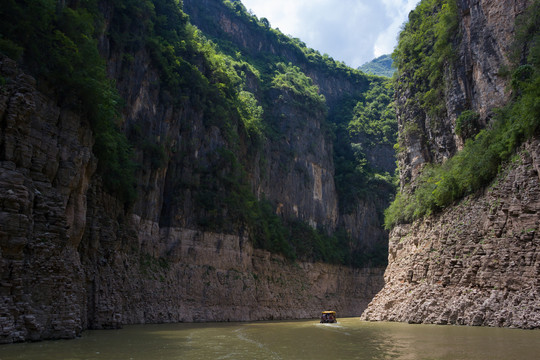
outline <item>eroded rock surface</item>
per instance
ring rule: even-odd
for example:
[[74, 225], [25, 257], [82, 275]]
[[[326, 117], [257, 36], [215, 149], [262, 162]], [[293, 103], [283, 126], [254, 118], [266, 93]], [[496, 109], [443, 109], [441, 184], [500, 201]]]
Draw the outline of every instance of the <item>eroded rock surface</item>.
[[403, 321], [401, 322], [540, 328], [540, 179], [538, 170], [540, 165], [540, 141], [530, 141], [509, 166], [483, 194], [468, 197], [459, 204], [437, 216], [409, 225], [398, 226], [392, 231], [389, 247], [389, 265], [385, 273], [385, 287], [375, 298], [363, 315], [365, 320]]
[[59, 108], [50, 98], [36, 90], [34, 79], [20, 71], [14, 62], [5, 58], [0, 58], [0, 70], [7, 83], [0, 90], [0, 151], [1, 155], [0, 168], [0, 342], [6, 342], [47, 338], [71, 338], [82, 331], [82, 315], [85, 311], [84, 277], [77, 249], [83, 235], [86, 213], [86, 192], [89, 186], [89, 180], [95, 170], [96, 163], [91, 151], [93, 140], [89, 128], [81, 125], [81, 119], [69, 110]]

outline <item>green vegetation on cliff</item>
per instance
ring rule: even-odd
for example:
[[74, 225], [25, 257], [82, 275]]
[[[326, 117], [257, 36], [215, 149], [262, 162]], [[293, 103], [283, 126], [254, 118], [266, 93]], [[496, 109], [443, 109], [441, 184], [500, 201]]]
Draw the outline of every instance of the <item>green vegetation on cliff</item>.
[[[334, 141], [334, 149], [335, 179], [342, 211], [349, 213], [358, 201], [371, 197], [387, 198], [393, 191], [392, 178], [394, 174], [376, 167], [369, 161], [367, 153], [374, 150], [378, 145], [394, 145], [397, 140], [397, 123], [393, 106], [393, 84], [382, 77], [368, 76], [308, 47], [301, 40], [286, 36], [277, 29], [270, 28], [267, 19], [259, 19], [249, 13], [240, 1], [226, 1], [228, 11], [233, 12], [240, 24], [245, 25], [254, 38], [265, 38], [262, 50], [243, 48], [235, 44], [230, 34], [224, 33], [213, 18], [207, 14], [198, 16], [207, 17], [204, 21], [204, 27], [221, 50], [231, 56], [253, 64], [261, 74], [262, 84], [264, 89], [266, 78], [270, 78], [273, 86], [279, 83], [281, 88], [293, 90], [293, 94], [307, 96], [298, 105], [307, 109], [323, 109], [328, 113], [326, 126], [331, 130]], [[306, 73], [315, 71], [335, 79], [344, 79], [354, 85], [354, 90], [335, 104], [324, 103], [324, 97]], [[200, 14], [206, 13], [202, 3], [190, 1]], [[261, 100], [267, 107], [273, 105], [269, 98]], [[285, 78], [296, 79], [285, 86]], [[380, 187], [381, 182], [388, 186]]]
[[420, 106], [427, 113], [433, 116], [445, 116], [444, 89], [444, 66], [451, 66], [454, 53], [451, 40], [456, 36], [458, 23], [457, 6], [456, 0], [423, 0], [418, 5], [409, 15], [409, 19], [399, 37], [399, 41], [393, 55], [399, 76], [395, 88], [403, 89], [408, 88], [415, 96], [409, 99], [409, 104], [414, 103]]
[[[322, 124], [333, 140], [335, 175], [334, 179], [339, 197], [340, 212], [347, 214], [358, 210], [358, 206], [365, 206], [365, 201], [388, 202], [395, 188], [393, 178], [395, 166], [391, 149], [397, 138], [397, 123], [393, 106], [393, 85], [382, 77], [368, 76], [308, 47], [300, 40], [286, 36], [276, 29], [270, 28], [268, 21], [251, 15], [240, 1], [224, 1], [225, 6], [219, 6], [220, 1], [201, 2], [187, 1], [190, 12], [197, 20], [197, 25], [217, 46], [217, 50], [228, 55], [232, 59], [248, 63], [257, 69], [261, 91], [256, 94], [262, 107], [263, 135], [271, 139], [279, 138], [279, 132], [272, 114], [275, 93], [270, 90], [277, 88], [290, 94], [288, 101], [294, 101], [298, 110], [302, 109], [308, 113], [322, 111], [327, 113], [326, 123]], [[332, 94], [326, 98], [322, 96], [323, 90], [317, 87], [309, 76], [317, 76], [319, 82], [336, 81], [351, 85], [352, 89], [336, 101], [336, 95]], [[382, 147], [388, 147], [389, 166], [380, 167], [373, 163]], [[374, 257], [386, 258], [383, 249]], [[230, 20], [234, 18], [234, 27], [226, 25]], [[319, 234], [325, 234], [325, 229], [318, 229]], [[381, 204], [379, 217], [383, 217]], [[369, 259], [364, 258], [361, 262], [368, 263]], [[289, 238], [291, 244], [295, 238]]]
[[[540, 128], [540, 1], [536, 0], [518, 20], [513, 69], [508, 72], [514, 93], [514, 97], [510, 104], [499, 110], [495, 118], [487, 128], [478, 132], [474, 125], [477, 115], [470, 111], [464, 111], [458, 119], [459, 131], [466, 141], [464, 149], [442, 165], [428, 165], [417, 182], [414, 192], [405, 191], [397, 195], [396, 199], [386, 212], [385, 225], [390, 228], [399, 223], [409, 222], [438, 211], [452, 204], [463, 197], [488, 185], [499, 172], [503, 163], [509, 160], [515, 151], [525, 140], [538, 133]], [[406, 57], [401, 61], [406, 63]], [[426, 0], [422, 4], [431, 2]]]
[[55, 90], [61, 104], [78, 110], [90, 121], [95, 137], [94, 150], [99, 159], [99, 170], [104, 176], [104, 184], [111, 191], [117, 193], [120, 198], [127, 202], [133, 201], [135, 196], [134, 172], [135, 166], [132, 160], [132, 149], [125, 136], [119, 129], [120, 98], [112, 80], [106, 77], [105, 61], [100, 57], [97, 47], [97, 36], [103, 21], [97, 9], [98, 1], [87, 0], [82, 7], [68, 7], [55, 0], [6, 0], [2, 5], [0, 12], [0, 52], [23, 63], [46, 86]]
[[295, 96], [300, 96], [302, 100], [298, 102], [299, 106], [310, 111], [320, 110], [325, 111], [326, 109], [326, 105], [324, 96], [319, 94], [319, 90], [317, 86], [313, 84], [312, 79], [308, 77], [296, 66], [294, 66], [290, 63], [287, 65], [283, 63], [277, 63], [276, 66], [277, 69], [276, 74], [272, 80], [272, 86], [283, 90], [292, 92]]
[[353, 136], [363, 136], [366, 143], [374, 145], [377, 144], [386, 144], [392, 146], [396, 143], [397, 127], [396, 116], [392, 101], [394, 95], [392, 82], [372, 81], [370, 89], [366, 92], [364, 97], [357, 103], [353, 111], [353, 117], [348, 126], [349, 130]]
[[345, 213], [349, 213], [354, 210], [358, 202], [371, 196], [388, 201], [394, 190], [393, 172], [376, 166], [369, 159], [368, 154], [380, 153], [380, 146], [386, 146], [390, 148], [397, 142], [397, 126], [396, 117], [393, 105], [393, 87], [391, 81], [380, 78], [373, 78], [369, 89], [355, 104], [349, 113], [341, 113], [340, 116], [332, 119], [335, 123], [335, 132], [337, 140], [334, 147], [336, 172], [335, 179], [340, 201], [340, 209]]

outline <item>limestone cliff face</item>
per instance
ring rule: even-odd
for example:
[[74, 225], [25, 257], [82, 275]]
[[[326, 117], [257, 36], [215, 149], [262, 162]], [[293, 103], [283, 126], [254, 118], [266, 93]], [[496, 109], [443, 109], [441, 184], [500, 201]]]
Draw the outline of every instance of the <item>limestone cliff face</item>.
[[36, 90], [35, 80], [18, 69], [15, 62], [2, 57], [0, 61], [0, 72], [9, 82], [0, 90], [1, 148], [0, 180], [0, 342], [72, 337], [82, 330], [82, 316], [85, 312], [84, 274], [77, 248], [85, 231], [87, 208], [87, 192], [97, 164], [92, 152], [93, 138], [88, 126], [73, 112], [59, 107], [46, 95]]
[[[300, 219], [309, 223], [313, 226], [323, 226], [332, 231], [337, 225], [345, 229], [353, 238], [355, 251], [363, 252], [386, 246], [388, 234], [383, 228], [382, 214], [389, 201], [371, 197], [359, 200], [346, 211], [340, 208], [334, 183], [333, 145], [331, 137], [324, 137], [320, 126], [348, 106], [351, 106], [350, 101], [368, 89], [369, 82], [367, 78], [351, 77], [347, 72], [327, 71], [324, 64], [311, 62], [298, 48], [284, 44], [275, 33], [258, 28], [245, 19], [235, 14], [221, 0], [183, 0], [184, 11], [190, 16], [190, 21], [209, 36], [229, 41], [244, 53], [256, 59], [264, 59], [269, 58], [292, 63], [300, 68], [317, 86], [326, 100], [328, 111], [326, 119], [323, 114], [314, 115], [303, 113], [283, 101], [272, 104], [274, 116], [284, 118], [279, 129], [285, 134], [282, 140], [274, 141], [265, 151], [266, 157], [272, 159], [273, 165], [288, 169], [284, 177], [283, 171], [271, 166], [264, 169], [269, 176], [256, 186], [257, 192], [277, 201], [286, 217]], [[383, 169], [391, 174], [395, 171], [395, 155], [392, 146], [387, 144], [380, 144], [367, 153], [369, 165], [375, 168]], [[299, 186], [307, 181], [313, 184], [309, 191], [300, 191]], [[284, 155], [283, 149], [287, 149], [292, 156]], [[357, 139], [356, 143], [365, 143], [363, 139]], [[307, 201], [306, 196], [312, 197], [313, 201]], [[296, 191], [283, 191], [296, 187]], [[390, 193], [393, 189], [382, 191]]]
[[409, 225], [399, 226], [392, 230], [389, 248], [389, 265], [385, 273], [385, 287], [374, 299], [362, 316], [367, 320], [425, 323], [530, 328], [540, 328], [540, 293], [540, 240], [538, 235], [540, 230], [540, 142], [536, 139], [526, 144], [517, 158], [482, 195], [468, 197], [459, 204], [437, 216]]
[[[149, 168], [138, 174], [138, 186], [145, 189], [130, 210], [105, 190], [96, 171], [97, 159], [92, 155], [93, 136], [88, 123], [74, 113], [59, 106], [52, 95], [36, 89], [35, 80], [17, 68], [17, 63], [3, 57], [0, 62], [1, 76], [7, 80], [0, 94], [1, 144], [0, 184], [0, 343], [20, 341], [75, 337], [88, 328], [117, 328], [123, 324], [186, 321], [223, 321], [304, 318], [316, 317], [322, 308], [334, 308], [343, 315], [358, 315], [382, 285], [382, 269], [353, 269], [323, 264], [291, 263], [276, 255], [254, 249], [245, 234], [228, 234], [197, 230], [189, 211], [195, 211], [188, 192], [179, 197], [171, 183], [177, 176], [195, 174], [184, 162], [173, 162], [162, 168]], [[226, 143], [218, 129], [203, 125], [197, 111], [169, 106], [153, 98], [158, 93], [151, 85], [154, 74], [150, 68], [141, 77], [126, 77], [134, 83], [119, 83], [120, 89], [136, 89], [125, 94], [130, 106], [126, 107], [126, 121], [136, 121], [139, 115], [150, 120], [148, 130], [169, 129], [160, 134], [180, 143], [191, 137], [192, 157], [209, 157], [213, 147]], [[304, 175], [306, 186], [295, 189], [314, 201], [325, 200], [325, 163], [308, 152], [305, 166], [312, 171]], [[316, 135], [317, 122], [305, 130]], [[148, 154], [140, 153], [140, 162], [149, 161]], [[144, 60], [142, 52], [135, 56], [135, 62]], [[189, 132], [182, 127], [190, 119]]]
[[481, 126], [485, 126], [493, 114], [493, 109], [500, 107], [508, 101], [510, 95], [507, 80], [500, 74], [503, 66], [509, 65], [509, 53], [514, 37], [514, 29], [516, 17], [521, 14], [531, 1], [525, 0], [506, 0], [502, 1], [482, 0], [457, 0], [459, 24], [458, 34], [455, 38], [454, 43], [456, 58], [453, 63], [448, 63], [444, 74], [446, 114], [441, 117], [428, 114], [416, 104], [408, 102], [414, 95], [412, 88], [403, 87], [397, 90], [396, 108], [401, 137], [404, 145], [402, 150], [398, 155], [402, 187], [406, 184], [413, 183], [426, 163], [436, 162], [440, 163], [452, 156], [463, 146], [463, 141], [455, 133], [456, 120], [463, 110], [471, 109], [480, 115]]
[[301, 263], [294, 265], [280, 257], [261, 250], [254, 250], [246, 238], [230, 235], [207, 233], [181, 228], [162, 228], [156, 235], [157, 225], [134, 217], [130, 223], [139, 233], [155, 239], [153, 244], [140, 242], [146, 252], [137, 256], [128, 250], [111, 252], [91, 273], [93, 287], [88, 289], [89, 303], [88, 327], [95, 328], [119, 327], [123, 324], [171, 322], [216, 321], [244, 321], [299, 318], [314, 318], [322, 307], [337, 307], [341, 313], [351, 315], [358, 314], [358, 308], [364, 308], [369, 301], [368, 295], [382, 285], [377, 277], [381, 270], [354, 270], [321, 264]]
[[268, 161], [264, 164], [260, 164], [256, 170], [259, 174], [259, 178], [254, 178], [254, 187], [259, 198], [264, 197], [277, 203], [277, 210], [284, 218], [293, 219], [298, 219], [309, 224], [315, 228], [321, 226], [334, 231], [338, 222], [338, 203], [334, 179], [333, 147], [332, 142], [324, 128], [325, 114], [321, 111], [315, 113], [307, 112], [295, 104], [294, 95], [287, 92], [275, 90], [272, 96], [274, 102], [271, 108], [272, 116], [278, 120], [277, 125], [278, 130], [282, 135], [278, 138], [265, 143], [262, 153]]
[[497, 108], [507, 102], [510, 94], [508, 90], [507, 81], [500, 73], [503, 66], [510, 66], [508, 56], [514, 40], [514, 31], [516, 18], [521, 14], [532, 1], [526, 0], [506, 0], [500, 1], [478, 0], [462, 0], [457, 2], [460, 15], [460, 27], [459, 32], [462, 37], [459, 42], [459, 58], [458, 63], [451, 78], [452, 83], [448, 87], [447, 108], [451, 118], [455, 120], [455, 116], [468, 105], [481, 115], [481, 119], [487, 121], [492, 114], [493, 109]]
[[[528, 328], [540, 328], [538, 292], [539, 288], [540, 255], [538, 233], [540, 229], [540, 186], [539, 177], [540, 142], [535, 137], [523, 146], [516, 157], [482, 193], [470, 196], [439, 214], [408, 225], [399, 225], [391, 231], [389, 246], [389, 264], [385, 274], [385, 286], [363, 313], [363, 319], [425, 323], [493, 326]], [[484, 125], [488, 122], [494, 108], [502, 106], [509, 100], [508, 85], [499, 74], [500, 67], [508, 63], [509, 48], [513, 40], [515, 19], [526, 7], [528, 1], [458, 1], [459, 17], [458, 58], [445, 75], [445, 89], [447, 116], [442, 119], [431, 118], [417, 106], [406, 107], [404, 103], [414, 95], [411, 89], [403, 88], [398, 90], [397, 99], [401, 134], [408, 147], [399, 155], [402, 186], [413, 184], [425, 163], [443, 161], [454, 154], [463, 144], [454, 131], [456, 118], [465, 109], [472, 109], [479, 114]]]

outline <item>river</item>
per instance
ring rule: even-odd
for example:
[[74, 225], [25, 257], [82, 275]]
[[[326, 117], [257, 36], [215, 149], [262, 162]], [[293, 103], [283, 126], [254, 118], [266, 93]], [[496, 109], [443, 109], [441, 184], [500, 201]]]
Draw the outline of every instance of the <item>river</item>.
[[491, 328], [401, 324], [397, 323], [365, 323], [356, 318], [339, 319], [339, 324], [320, 324], [315, 320], [271, 322], [140, 325], [128, 326], [120, 330], [86, 331], [79, 339], [4, 345], [0, 345], [0, 359], [65, 360], [117, 360], [240, 359], [387, 359], [487, 359], [491, 360], [536, 359], [540, 353], [540, 331]]

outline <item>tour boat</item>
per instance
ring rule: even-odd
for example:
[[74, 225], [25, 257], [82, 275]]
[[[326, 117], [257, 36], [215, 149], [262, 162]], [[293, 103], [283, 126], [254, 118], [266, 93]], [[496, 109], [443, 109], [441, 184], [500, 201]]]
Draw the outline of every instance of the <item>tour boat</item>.
[[322, 313], [320, 322], [323, 323], [337, 323], [336, 312], [334, 311], [323, 311]]

